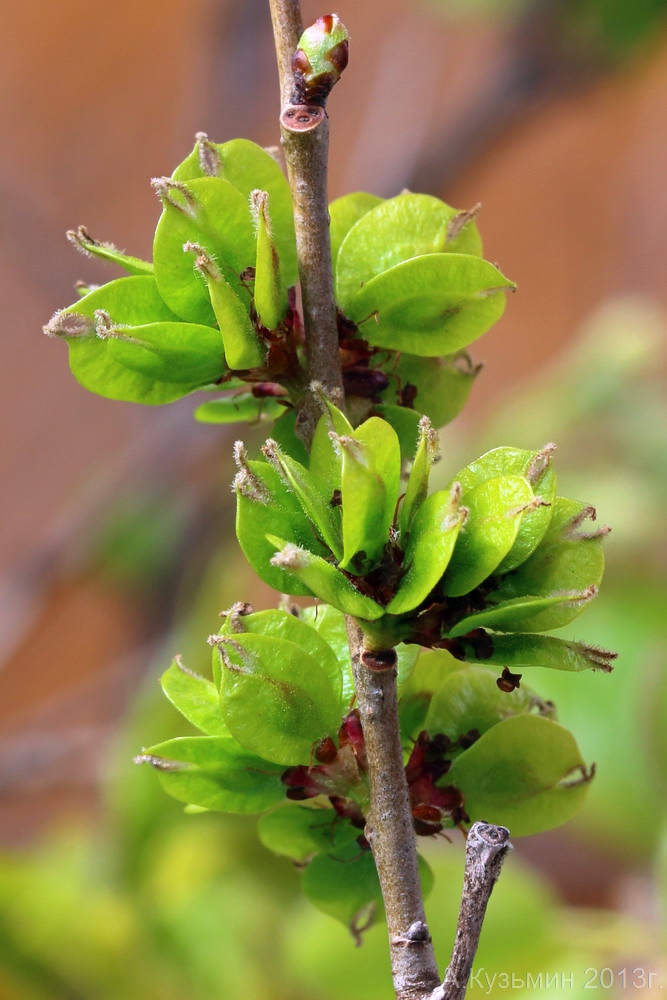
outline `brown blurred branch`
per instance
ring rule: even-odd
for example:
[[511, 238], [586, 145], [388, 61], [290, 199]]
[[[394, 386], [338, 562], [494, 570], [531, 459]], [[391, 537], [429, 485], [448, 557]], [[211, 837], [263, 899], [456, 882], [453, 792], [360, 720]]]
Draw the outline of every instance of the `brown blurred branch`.
[[457, 122], [432, 138], [405, 183], [413, 191], [436, 191], [451, 184], [474, 159], [526, 116], [534, 113], [553, 97], [582, 89], [598, 78], [605, 68], [605, 64], [593, 41], [587, 46], [568, 35], [562, 19], [571, 0], [532, 0], [517, 16], [507, 32], [503, 61], [497, 72], [490, 76], [482, 96], [471, 107], [463, 108]]

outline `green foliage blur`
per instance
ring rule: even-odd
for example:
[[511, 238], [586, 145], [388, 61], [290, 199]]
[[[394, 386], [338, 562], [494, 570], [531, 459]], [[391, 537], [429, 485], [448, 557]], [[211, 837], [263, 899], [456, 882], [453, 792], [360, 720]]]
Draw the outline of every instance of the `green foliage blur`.
[[[442, 435], [448, 466], [501, 440], [530, 449], [556, 439], [561, 484], [570, 496], [595, 496], [600, 513], [615, 527], [608, 544], [606, 586], [587, 614], [586, 636], [620, 651], [618, 665], [612, 675], [578, 675], [541, 670], [529, 680], [556, 702], [562, 722], [576, 730], [584, 755], [599, 766], [585, 809], [565, 830], [604, 863], [619, 897], [639, 881], [643, 893], [640, 911], [575, 908], [563, 904], [546, 871], [527, 867], [519, 840], [494, 893], [469, 994], [503, 996], [513, 973], [518, 989], [532, 975], [527, 995], [586, 997], [586, 983], [597, 985], [590, 970], [611, 969], [615, 996], [621, 995], [620, 969], [626, 968], [626, 989], [644, 988], [636, 969], [658, 973], [652, 985], [667, 984], [659, 957], [667, 941], [654, 913], [667, 897], [667, 841], [664, 810], [667, 770], [664, 720], [667, 712], [664, 498], [667, 481], [667, 401], [661, 389], [660, 359], [666, 354], [667, 330], [664, 318], [645, 300], [607, 302], [559, 364], [510, 400], [472, 442], [453, 426]], [[371, 928], [358, 949], [342, 925], [314, 909], [301, 895], [299, 874], [288, 861], [271, 856], [256, 838], [256, 819], [213, 814], [185, 815], [144, 769], [130, 767], [130, 757], [147, 733], [155, 740], [174, 733], [175, 711], [163, 700], [155, 678], [167, 665], [161, 661], [118, 738], [112, 762], [105, 827], [67, 825], [46, 835], [32, 850], [8, 852], [0, 861], [0, 997], [15, 1000], [209, 1000], [215, 996], [253, 1000], [384, 1000], [391, 990], [384, 925]], [[462, 869], [462, 844], [437, 838], [424, 851], [437, 878], [426, 909], [442, 967], [454, 931]], [[203, 620], [215, 628], [216, 612], [206, 588], [166, 648], [179, 644], [195, 669], [205, 669], [209, 651], [200, 640]]]
[[[648, 41], [664, 26], [667, 19], [667, 3], [662, 0], [557, 0], [550, 5], [562, 31], [562, 35], [569, 46], [585, 45], [589, 50], [612, 62], [620, 61], [629, 55], [640, 45]], [[541, 5], [533, 0], [427, 0], [431, 4], [444, 12], [461, 16], [490, 15], [502, 18], [537, 10]]]

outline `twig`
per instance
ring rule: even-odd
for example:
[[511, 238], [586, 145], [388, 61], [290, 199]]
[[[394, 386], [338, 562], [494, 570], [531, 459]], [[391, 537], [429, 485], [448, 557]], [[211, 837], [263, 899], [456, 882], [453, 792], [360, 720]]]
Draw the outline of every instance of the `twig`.
[[273, 29], [274, 41], [279, 73], [281, 100], [281, 108], [290, 103], [293, 86], [293, 80], [291, 66], [291, 61], [303, 29], [299, 0], [269, 0]]
[[471, 827], [467, 838], [465, 872], [457, 931], [450, 962], [442, 984], [435, 990], [429, 1000], [461, 1000], [465, 995], [468, 981], [477, 949], [488, 902], [506, 857], [512, 846], [509, 841], [510, 833], [507, 828], [477, 821]]
[[348, 619], [348, 633], [358, 704], [364, 736], [370, 778], [370, 804], [366, 833], [373, 853], [384, 900], [389, 936], [391, 961], [395, 993], [400, 1000], [423, 1000], [435, 987], [439, 979], [432, 942], [426, 922], [418, 868], [414, 829], [403, 762], [398, 716], [395, 669], [369, 669], [363, 634], [353, 619]]
[[[344, 401], [339, 352], [330, 246], [327, 186], [328, 139], [328, 118], [323, 114], [316, 128], [306, 131], [290, 131], [281, 124], [281, 132], [293, 204], [297, 252], [308, 360], [308, 383], [320, 382], [328, 396], [341, 407]], [[280, 76], [282, 111], [291, 104], [294, 84], [290, 59], [297, 47], [301, 31], [301, 19], [298, 0], [269, 0]], [[320, 404], [314, 393], [306, 392], [300, 409], [299, 432], [306, 443], [310, 442], [320, 411]]]

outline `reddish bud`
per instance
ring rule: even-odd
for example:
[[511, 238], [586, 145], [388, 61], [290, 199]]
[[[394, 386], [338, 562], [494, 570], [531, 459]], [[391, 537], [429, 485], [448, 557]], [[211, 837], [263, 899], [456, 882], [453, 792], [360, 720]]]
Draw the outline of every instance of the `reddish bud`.
[[336, 759], [338, 751], [332, 738], [327, 736], [318, 743], [314, 751], [314, 756], [317, 761], [322, 764], [330, 764]]
[[352, 799], [341, 796], [331, 795], [329, 799], [338, 816], [342, 818], [348, 819], [353, 826], [359, 829], [364, 829], [366, 822], [365, 817], [358, 803]]
[[318, 774], [316, 769], [311, 769], [304, 765], [298, 765], [287, 769], [281, 776], [281, 781], [287, 788], [286, 797], [291, 800], [300, 801], [322, 794], [322, 790], [317, 781]]
[[349, 54], [349, 45], [347, 31], [336, 14], [328, 14], [320, 17], [302, 33], [297, 49], [292, 58], [291, 66], [294, 78], [294, 103], [313, 103], [323, 107], [330, 91], [340, 77], [348, 62]]
[[361, 769], [366, 770], [366, 759], [365, 742], [360, 720], [359, 712], [355, 709], [348, 714], [343, 720], [338, 734], [340, 747], [350, 746]]
[[271, 382], [261, 382], [253, 385], [251, 389], [252, 395], [256, 398], [277, 398], [287, 396], [287, 390], [277, 383]]

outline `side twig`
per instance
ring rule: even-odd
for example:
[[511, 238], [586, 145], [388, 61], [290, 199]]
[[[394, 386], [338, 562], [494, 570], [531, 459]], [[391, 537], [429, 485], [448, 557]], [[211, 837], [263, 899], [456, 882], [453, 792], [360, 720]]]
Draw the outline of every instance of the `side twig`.
[[366, 833], [373, 852], [384, 901], [389, 937], [391, 962], [395, 993], [399, 1000], [423, 1000], [435, 987], [439, 979], [431, 937], [427, 926], [419, 877], [414, 829], [403, 762], [398, 716], [395, 668], [373, 669], [373, 653], [365, 651], [363, 634], [353, 619], [348, 619], [348, 633], [358, 704], [365, 742], [370, 782], [370, 804]]
[[464, 881], [457, 930], [450, 963], [442, 983], [433, 993], [429, 1000], [461, 1000], [465, 995], [473, 962], [477, 949], [488, 902], [495, 884], [499, 876], [505, 859], [512, 847], [509, 840], [510, 834], [507, 828], [477, 821], [471, 827], [467, 839]]
[[[341, 407], [344, 399], [338, 344], [338, 338], [330, 246], [327, 185], [329, 122], [323, 113], [316, 127], [306, 131], [293, 131], [281, 126], [281, 134], [293, 204], [297, 252], [308, 362], [308, 383], [320, 382], [328, 396]], [[301, 34], [301, 19], [298, 0], [269, 0], [281, 83], [281, 99], [283, 113], [293, 100], [293, 79], [291, 60]], [[300, 413], [299, 434], [309, 444], [320, 412], [320, 405], [314, 394], [308, 391], [304, 396]]]

